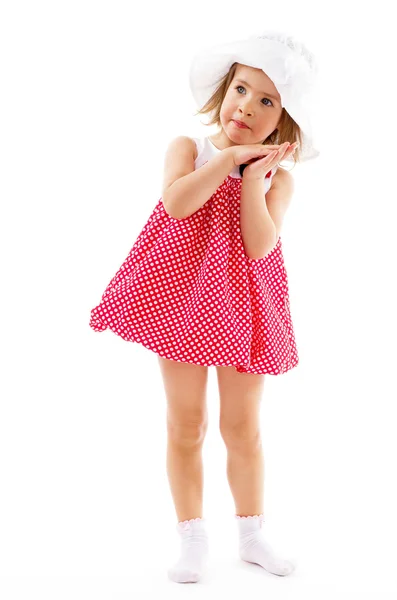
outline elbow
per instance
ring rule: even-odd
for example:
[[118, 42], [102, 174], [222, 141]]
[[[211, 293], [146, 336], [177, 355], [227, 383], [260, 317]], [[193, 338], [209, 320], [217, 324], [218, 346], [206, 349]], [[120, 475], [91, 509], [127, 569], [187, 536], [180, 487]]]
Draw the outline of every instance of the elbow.
[[270, 251], [259, 253], [261, 254], [255, 254], [251, 253], [247, 254], [248, 259], [251, 260], [259, 260], [265, 258], [265, 256], [271, 251], [269, 250]]
[[276, 245], [278, 240], [278, 236], [275, 236], [275, 238], [272, 242], [253, 251], [246, 252], [247, 257], [251, 260], [259, 260], [264, 258], [273, 250]]
[[255, 250], [251, 249], [249, 250], [245, 249], [245, 253], [249, 260], [258, 260], [264, 258], [264, 257], [267, 253], [265, 249], [264, 248]]
[[178, 217], [178, 216], [173, 214], [172, 210], [170, 209], [169, 202], [166, 200], [164, 196], [163, 195], [162, 200], [163, 208], [169, 217], [179, 220], [182, 217]]

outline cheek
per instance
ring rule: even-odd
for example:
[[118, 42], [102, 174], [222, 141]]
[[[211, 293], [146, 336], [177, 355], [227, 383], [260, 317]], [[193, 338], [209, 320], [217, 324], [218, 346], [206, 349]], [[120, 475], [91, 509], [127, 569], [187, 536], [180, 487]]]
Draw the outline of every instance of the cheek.
[[226, 98], [225, 98], [222, 104], [221, 111], [222, 116], [228, 117], [229, 116], [234, 113], [234, 109], [231, 102]]

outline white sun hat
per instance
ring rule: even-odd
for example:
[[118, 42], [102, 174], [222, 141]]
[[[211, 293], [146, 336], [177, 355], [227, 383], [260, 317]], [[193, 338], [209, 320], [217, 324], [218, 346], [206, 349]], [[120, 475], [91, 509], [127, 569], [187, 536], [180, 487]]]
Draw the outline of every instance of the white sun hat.
[[[314, 146], [311, 118], [312, 97], [318, 73], [318, 68], [315, 57], [303, 44], [287, 34], [271, 30], [265, 30], [264, 32], [250, 36], [245, 39], [206, 48], [197, 54], [192, 60], [189, 75], [189, 83], [195, 101], [200, 108], [208, 101], [218, 86], [221, 80], [228, 72], [234, 62], [261, 69], [272, 80], [281, 97], [281, 104], [300, 128], [302, 132], [302, 142], [300, 146], [300, 158], [301, 162], [316, 158], [320, 153]], [[284, 160], [293, 162], [292, 156]]]

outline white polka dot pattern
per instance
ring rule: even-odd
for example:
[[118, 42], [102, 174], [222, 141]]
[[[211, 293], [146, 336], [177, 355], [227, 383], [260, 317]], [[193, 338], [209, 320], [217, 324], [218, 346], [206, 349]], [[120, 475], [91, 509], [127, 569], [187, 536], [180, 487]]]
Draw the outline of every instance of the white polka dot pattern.
[[295, 367], [299, 362], [290, 312], [288, 281], [283, 259], [281, 237], [271, 252], [263, 259], [251, 260], [245, 254], [239, 224], [240, 193], [242, 180], [229, 175], [204, 206], [189, 217], [178, 221], [167, 214], [160, 199], [125, 260], [106, 288], [99, 305], [91, 311], [90, 327], [98, 332], [110, 329], [125, 340], [139, 343], [166, 359], [208, 366], [217, 365], [234, 366], [238, 372], [279, 375]]

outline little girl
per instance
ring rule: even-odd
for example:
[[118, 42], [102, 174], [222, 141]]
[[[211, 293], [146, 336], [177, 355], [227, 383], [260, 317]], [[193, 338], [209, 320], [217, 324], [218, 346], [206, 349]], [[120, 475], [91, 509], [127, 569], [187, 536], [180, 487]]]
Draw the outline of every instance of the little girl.
[[287, 372], [299, 363], [290, 311], [288, 279], [284, 263], [280, 233], [283, 219], [293, 194], [293, 178], [289, 171], [278, 166], [281, 160], [302, 162], [320, 155], [313, 146], [307, 102], [318, 70], [312, 53], [290, 36], [268, 31], [263, 34], [205, 50], [195, 57], [190, 68], [190, 86], [200, 114], [212, 113], [210, 124], [218, 124], [217, 134], [202, 138], [176, 137], [166, 151], [162, 196], [122, 265], [105, 289], [100, 304], [91, 311], [90, 325], [95, 332], [109, 329], [127, 341], [137, 342], [157, 354], [167, 400], [167, 472], [178, 521], [176, 528], [181, 536], [181, 556], [168, 575], [175, 582], [198, 582], [208, 558], [208, 543], [202, 507], [203, 479], [201, 452], [207, 426], [206, 393], [208, 366], [216, 366], [220, 398], [220, 431], [228, 451], [227, 475], [235, 503], [240, 557], [277, 575], [288, 575], [295, 565], [276, 556], [263, 536], [263, 465], [259, 413], [265, 374], [277, 375]]

